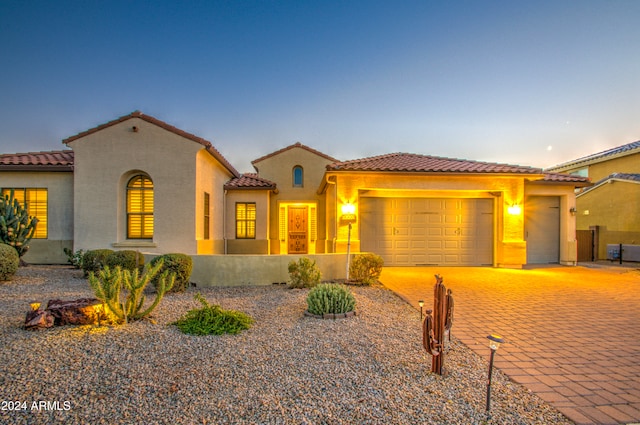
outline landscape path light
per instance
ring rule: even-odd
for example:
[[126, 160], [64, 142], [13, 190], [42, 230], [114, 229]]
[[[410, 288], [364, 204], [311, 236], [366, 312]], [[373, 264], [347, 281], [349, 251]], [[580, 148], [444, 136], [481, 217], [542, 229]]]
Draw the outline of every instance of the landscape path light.
[[489, 366], [487, 386], [486, 411], [489, 412], [490, 408], [490, 394], [492, 377], [492, 373], [494, 357], [495, 353], [498, 349], [503, 342], [504, 344], [504, 339], [497, 335], [492, 334], [486, 337], [489, 339], [489, 347], [491, 350]]
[[418, 303], [420, 307], [420, 319], [422, 322], [423, 314], [423, 310], [424, 302], [423, 300], [419, 300]]

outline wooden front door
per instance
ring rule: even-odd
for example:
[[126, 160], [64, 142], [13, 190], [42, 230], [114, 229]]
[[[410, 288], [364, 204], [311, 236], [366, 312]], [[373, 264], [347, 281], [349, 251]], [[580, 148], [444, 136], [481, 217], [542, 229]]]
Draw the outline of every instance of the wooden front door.
[[308, 254], [308, 206], [294, 207], [288, 207], [288, 254]]

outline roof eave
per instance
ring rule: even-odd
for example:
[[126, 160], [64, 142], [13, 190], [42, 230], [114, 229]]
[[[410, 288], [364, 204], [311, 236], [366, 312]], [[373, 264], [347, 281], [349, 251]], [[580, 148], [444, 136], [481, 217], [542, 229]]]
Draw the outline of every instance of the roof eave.
[[73, 172], [73, 165], [33, 165], [35, 164], [23, 165], [14, 164], [10, 165], [0, 165], [0, 171], [14, 171], [31, 172], [35, 171], [44, 172]]
[[585, 157], [559, 164], [559, 165], [547, 168], [546, 171], [553, 172], [562, 172], [580, 167], [583, 167], [619, 158], [626, 156], [640, 153], [640, 148], [635, 148], [633, 149], [625, 150], [621, 152], [606, 155], [591, 157], [589, 156]]
[[544, 178], [544, 174], [533, 172], [484, 172], [444, 171], [422, 171], [400, 170], [365, 170], [343, 169], [327, 169], [325, 173], [368, 173], [406, 175], [414, 175], [418, 174], [422, 175], [445, 176], [487, 176], [491, 177], [498, 176], [503, 176], [520, 177], [535, 180]]
[[596, 184], [592, 184], [590, 185], [594, 187], [591, 187], [586, 191], [576, 194], [576, 198], [577, 197], [591, 193], [597, 189], [601, 187], [606, 186], [609, 184], [611, 184], [615, 181], [624, 183], [639, 184], [640, 184], [640, 182], [635, 180], [623, 179], [611, 178], [600, 182]]
[[226, 169], [235, 177], [239, 177], [240, 173], [213, 147], [212, 143], [198, 136], [180, 129], [163, 121], [138, 111], [132, 113], [87, 130], [65, 139], [61, 142], [68, 146], [69, 143], [128, 120], [137, 118], [157, 126], [182, 137], [200, 144], [205, 147], [208, 152]]

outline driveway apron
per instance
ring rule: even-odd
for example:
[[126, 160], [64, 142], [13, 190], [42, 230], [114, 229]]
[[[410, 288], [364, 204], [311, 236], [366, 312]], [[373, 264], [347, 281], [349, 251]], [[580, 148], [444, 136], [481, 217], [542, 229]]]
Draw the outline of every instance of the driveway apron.
[[[577, 424], [623, 424], [640, 422], [640, 271], [632, 268], [548, 266], [521, 270], [473, 267], [385, 267], [379, 281], [419, 310], [418, 300], [425, 300], [425, 310], [433, 307], [434, 274], [441, 274], [447, 288], [452, 290], [455, 303], [455, 313], [452, 334], [480, 356], [489, 357], [487, 334], [499, 334], [507, 341], [496, 354], [494, 365], [516, 382], [525, 386]], [[415, 323], [419, 327], [419, 312]]]

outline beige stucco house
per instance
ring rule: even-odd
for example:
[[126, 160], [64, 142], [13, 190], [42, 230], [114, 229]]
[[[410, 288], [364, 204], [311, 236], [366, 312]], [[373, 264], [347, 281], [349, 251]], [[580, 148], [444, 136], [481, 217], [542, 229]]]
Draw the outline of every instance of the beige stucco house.
[[[640, 245], [640, 172], [640, 140], [573, 160], [550, 168], [547, 171], [566, 173], [590, 178], [594, 182], [593, 186], [582, 189], [576, 195], [576, 224], [578, 232], [580, 261], [604, 260], [611, 256], [607, 249], [608, 245]], [[640, 258], [637, 254], [629, 258], [639, 262]]]
[[576, 264], [575, 216], [571, 212], [575, 205], [575, 189], [590, 185], [586, 177], [544, 172], [537, 168], [401, 153], [341, 161], [298, 142], [252, 161], [256, 172], [240, 174], [209, 142], [138, 111], [63, 140], [71, 150], [22, 154], [0, 154], [0, 188], [21, 188], [25, 193], [39, 188], [48, 197], [39, 213], [45, 215], [46, 237], [33, 241], [27, 262], [66, 262], [61, 247], [77, 249], [135, 249], [147, 253], [181, 252], [197, 257], [200, 264], [208, 258], [226, 258], [239, 264], [249, 258], [334, 255], [338, 253], [368, 251], [380, 254], [388, 266], [438, 265], [517, 267], [533, 263]]

